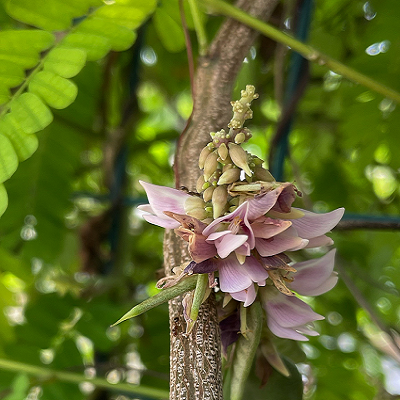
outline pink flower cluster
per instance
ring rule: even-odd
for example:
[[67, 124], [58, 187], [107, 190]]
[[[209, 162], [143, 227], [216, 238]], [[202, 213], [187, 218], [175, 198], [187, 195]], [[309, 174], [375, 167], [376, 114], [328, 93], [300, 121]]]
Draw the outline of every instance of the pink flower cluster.
[[318, 335], [312, 326], [312, 322], [323, 318], [295, 295], [314, 296], [325, 293], [335, 286], [338, 278], [333, 270], [335, 250], [331, 250], [322, 258], [291, 264], [290, 258], [284, 253], [302, 249], [330, 245], [334, 242], [325, 234], [335, 227], [345, 213], [343, 207], [323, 215], [291, 207], [296, 195], [296, 188], [290, 183], [277, 184], [277, 188], [247, 199], [232, 212], [214, 220], [207, 224], [186, 214], [184, 205], [191, 195], [176, 189], [140, 182], [146, 191], [150, 204], [139, 206], [145, 220], [153, 224], [176, 231], [189, 245], [189, 250], [193, 260], [185, 270], [189, 273], [213, 273], [218, 271], [220, 289], [238, 301], [243, 302], [245, 307], [253, 303], [258, 293], [266, 313], [268, 327], [276, 336], [298, 340], [308, 340], [305, 335]]

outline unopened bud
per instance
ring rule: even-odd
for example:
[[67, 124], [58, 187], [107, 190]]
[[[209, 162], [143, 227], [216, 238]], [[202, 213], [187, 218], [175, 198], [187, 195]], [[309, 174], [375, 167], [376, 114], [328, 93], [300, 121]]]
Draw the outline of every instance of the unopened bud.
[[206, 208], [202, 208], [198, 207], [199, 208], [193, 208], [186, 212], [187, 214], [188, 215], [195, 218], [199, 220], [202, 220], [206, 218], [207, 217], [207, 213], [205, 209]]
[[200, 153], [199, 158], [199, 168], [202, 169], [204, 168], [205, 162], [207, 158], [211, 153], [212, 152], [208, 146], [205, 146]]
[[226, 210], [227, 202], [228, 195], [226, 186], [219, 186], [214, 189], [212, 196], [213, 212], [213, 218], [215, 219], [223, 215], [224, 211]]
[[218, 185], [229, 184], [238, 181], [240, 176], [240, 169], [238, 168], [233, 168], [226, 170], [221, 176], [218, 181]]
[[186, 213], [189, 214], [189, 213], [192, 209], [199, 208], [203, 208], [204, 210], [205, 204], [205, 203], [203, 199], [199, 197], [195, 196], [191, 196], [185, 201], [184, 208]]
[[213, 193], [215, 189], [213, 186], [210, 186], [204, 191], [203, 196], [204, 201], [207, 202], [211, 200], [212, 198]]
[[225, 143], [222, 143], [218, 148], [218, 153], [222, 161], [226, 160], [227, 157], [229, 153]]
[[245, 133], [242, 132], [238, 133], [235, 137], [235, 142], [236, 144], [240, 144], [244, 142], [246, 138]]
[[238, 145], [237, 144], [229, 143], [229, 154], [234, 164], [245, 171], [245, 173], [250, 177], [252, 173], [247, 161], [247, 155], [245, 151]]
[[203, 189], [203, 185], [205, 184], [204, 176], [202, 174], [198, 179], [196, 185], [196, 190], [199, 194], [200, 193], [205, 189]]
[[204, 164], [204, 180], [207, 181], [215, 171], [217, 169], [218, 165], [218, 160], [217, 162], [218, 157], [218, 153], [215, 151], [211, 153], [210, 153], [207, 157]]
[[267, 182], [274, 182], [275, 180], [271, 173], [267, 170], [258, 165], [256, 165], [254, 172], [254, 176], [256, 179], [257, 180]]

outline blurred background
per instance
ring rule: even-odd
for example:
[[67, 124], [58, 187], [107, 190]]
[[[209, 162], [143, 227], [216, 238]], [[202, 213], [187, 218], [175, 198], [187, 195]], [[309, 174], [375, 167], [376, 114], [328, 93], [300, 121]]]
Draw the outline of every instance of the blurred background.
[[[77, 98], [68, 108], [53, 111], [55, 121], [38, 134], [39, 148], [5, 183], [10, 203], [0, 222], [0, 400], [143, 399], [159, 398], [151, 389], [168, 390], [169, 341], [168, 311], [166, 304], [111, 329], [110, 325], [138, 302], [158, 292], [155, 286], [162, 264], [163, 229], [143, 222], [136, 210], [136, 205], [147, 201], [138, 180], [173, 187], [172, 163], [176, 142], [191, 113], [192, 101], [185, 42], [177, 0], [163, 1], [136, 28], [137, 39], [128, 50], [113, 52], [88, 63], [73, 80], [78, 88]], [[399, 146], [400, 108], [396, 103], [317, 64], [306, 65], [302, 60], [291, 56], [290, 49], [260, 36], [244, 61], [232, 95], [235, 100], [246, 84], [254, 84], [261, 98], [253, 103], [254, 118], [246, 123], [254, 135], [246, 149], [271, 163], [272, 172], [281, 180], [294, 182], [304, 195], [295, 205], [319, 212], [346, 207], [345, 222], [331, 234], [338, 250], [337, 269], [341, 278], [333, 290], [315, 299], [307, 299], [315, 310], [327, 318], [317, 324], [321, 335], [304, 344], [282, 339], [279, 350], [296, 364], [304, 382], [304, 399], [347, 400], [400, 399], [400, 354], [399, 345], [400, 229]], [[272, 25], [306, 40], [312, 46], [396, 90], [400, 90], [400, 45], [399, 26], [400, 4], [397, 0], [377, 1], [333, 0], [310, 2], [281, 1], [271, 20]], [[0, 29], [31, 29], [34, 23], [14, 16], [5, 0], [0, 1]], [[210, 41], [224, 17], [201, 13]], [[74, 382], [45, 373], [48, 368], [86, 376]], [[196, 63], [198, 49], [192, 19], [189, 12], [185, 13]], [[115, 388], [96, 387], [89, 379], [98, 376]], [[17, 373], [4, 360], [20, 361]], [[277, 393], [272, 399], [300, 399], [290, 396]], [[150, 388], [150, 392], [134, 393], [134, 388]], [[312, 248], [305, 256], [323, 254]], [[28, 372], [31, 366], [43, 368], [33, 374]], [[130, 393], [121, 383], [134, 384]]]

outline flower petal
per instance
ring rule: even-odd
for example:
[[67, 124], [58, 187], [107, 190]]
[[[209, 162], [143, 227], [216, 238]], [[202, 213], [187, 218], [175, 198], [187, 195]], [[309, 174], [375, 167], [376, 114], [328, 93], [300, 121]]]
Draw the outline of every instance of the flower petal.
[[264, 307], [268, 315], [276, 321], [281, 326], [285, 328], [290, 328], [299, 327], [315, 320], [319, 320], [324, 319], [324, 317], [314, 312], [308, 304], [295, 297], [286, 296], [280, 293], [278, 293], [274, 298], [269, 300], [264, 303]]
[[208, 236], [214, 232], [218, 231], [218, 226], [222, 223], [226, 222], [230, 222], [236, 218], [234, 217], [239, 217], [242, 221], [246, 219], [247, 219], [248, 202], [247, 201], [242, 204], [235, 210], [233, 212], [223, 216], [216, 219], [207, 226], [202, 233], [204, 234], [202, 235]]
[[284, 188], [283, 186], [279, 186], [279, 187], [269, 192], [256, 196], [252, 199], [248, 201], [248, 212], [247, 216], [250, 221], [253, 221], [261, 216], [265, 215], [275, 204], [279, 196]]
[[279, 220], [274, 219], [270, 218], [265, 218], [265, 220], [259, 222], [255, 222], [251, 224], [251, 228], [253, 231], [255, 237], [267, 239], [272, 237], [286, 230], [292, 225], [291, 221]]
[[256, 238], [256, 242], [255, 246], [261, 256], [265, 257], [274, 255], [286, 251], [292, 251], [304, 248], [308, 244], [308, 240], [297, 237], [285, 233], [280, 234], [269, 239]]
[[294, 329], [289, 328], [285, 328], [280, 325], [272, 318], [268, 316], [267, 319], [267, 324], [272, 333], [279, 337], [301, 341], [308, 341], [309, 339], [303, 335], [299, 333]]
[[189, 238], [189, 251], [191, 255], [193, 260], [198, 263], [216, 256], [217, 252], [216, 247], [212, 244], [208, 243], [203, 235], [192, 233]]
[[336, 250], [333, 249], [321, 258], [300, 262], [293, 265], [297, 272], [293, 274], [294, 280], [288, 286], [301, 295], [314, 296], [324, 293], [332, 288], [336, 283], [338, 279], [336, 275], [333, 275], [334, 262]]
[[191, 196], [179, 190], [163, 186], [154, 185], [143, 181], [139, 181], [145, 190], [151, 206], [154, 212], [157, 216], [162, 217], [164, 211], [170, 211], [179, 214], [185, 214], [184, 203]]
[[307, 211], [300, 209], [304, 214], [304, 216], [298, 219], [292, 220], [293, 227], [295, 227], [297, 231], [299, 236], [308, 239], [317, 237], [323, 235], [333, 229], [341, 219], [344, 213], [344, 208], [340, 208], [328, 213], [319, 214]]
[[306, 248], [312, 248], [326, 246], [330, 246], [334, 244], [334, 241], [329, 237], [325, 235], [323, 235], [309, 239], [309, 242]]
[[246, 307], [250, 305], [255, 301], [256, 297], [256, 292], [254, 286], [254, 284], [251, 284], [248, 288], [242, 291], [234, 293], [230, 293], [233, 298], [238, 301], [244, 302], [244, 307]]
[[219, 273], [220, 287], [221, 291], [225, 292], [232, 293], [238, 292], [248, 288], [252, 284], [252, 280], [248, 274], [244, 265], [241, 265], [237, 260], [235, 256], [231, 256], [231, 257], [224, 259], [219, 260]]
[[247, 240], [248, 236], [246, 235], [234, 235], [229, 233], [229, 234], [224, 235], [220, 240], [216, 240], [215, 242], [215, 246], [217, 249], [218, 255], [222, 258], [226, 258], [230, 253], [238, 248], [244, 244]]
[[265, 286], [265, 280], [269, 277], [268, 273], [263, 267], [257, 260], [255, 257], [249, 256], [251, 257], [246, 257], [246, 262], [242, 265], [245, 267], [248, 274], [252, 280], [253, 282], [257, 282], [260, 286]]
[[166, 216], [163, 217], [155, 215], [149, 214], [143, 214], [142, 217], [148, 222], [155, 225], [168, 229], [174, 229], [179, 227], [180, 225], [178, 222]]

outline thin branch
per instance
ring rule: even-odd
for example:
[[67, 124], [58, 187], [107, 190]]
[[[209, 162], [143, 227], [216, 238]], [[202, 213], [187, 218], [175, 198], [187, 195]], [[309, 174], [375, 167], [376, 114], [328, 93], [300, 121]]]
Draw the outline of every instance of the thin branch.
[[350, 217], [346, 218], [340, 222], [335, 228], [335, 230], [353, 230], [358, 229], [381, 230], [400, 230], [400, 218], [395, 218], [391, 219], [390, 217], [377, 217], [373, 218], [370, 216], [359, 216], [357, 217]]
[[197, 0], [188, 0], [188, 1], [192, 16], [197, 37], [199, 45], [199, 54], [200, 56], [204, 56], [207, 52], [207, 38], [202, 21], [201, 22], [200, 12], [198, 7]]
[[35, 365], [4, 359], [0, 359], [0, 369], [13, 372], [24, 373], [35, 376], [43, 380], [51, 381], [54, 380], [78, 384], [85, 382], [89, 382], [99, 388], [109, 389], [109, 390], [129, 393], [133, 395], [139, 395], [151, 397], [157, 399], [167, 399], [169, 395], [168, 391], [139, 385], [135, 385], [124, 383], [111, 384], [106, 379], [98, 378], [89, 379], [82, 374], [56, 370]]
[[336, 60], [324, 54], [312, 47], [295, 39], [291, 36], [260, 20], [255, 18], [239, 9], [220, 0], [200, 0], [212, 10], [235, 19], [271, 38], [290, 47], [292, 49], [311, 61], [323, 65], [346, 78], [364, 86], [388, 98], [400, 103], [400, 93], [355, 70]]

